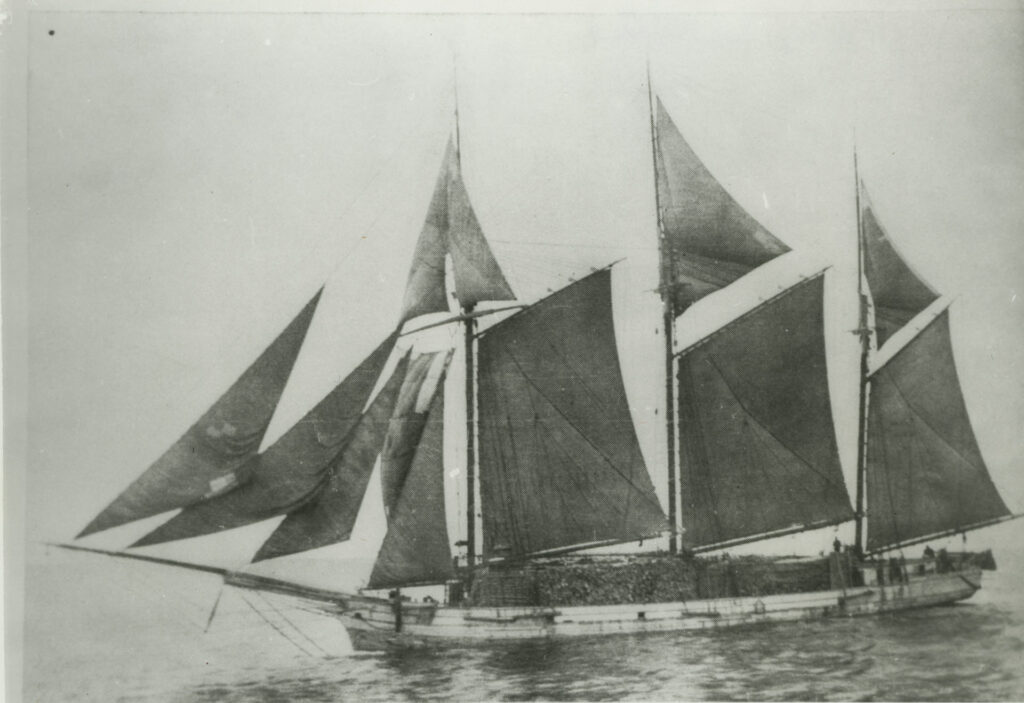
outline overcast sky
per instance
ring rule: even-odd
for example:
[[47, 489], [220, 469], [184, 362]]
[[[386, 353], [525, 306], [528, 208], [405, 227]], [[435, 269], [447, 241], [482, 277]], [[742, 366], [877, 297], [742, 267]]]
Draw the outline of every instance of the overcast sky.
[[[277, 438], [394, 326], [414, 245], [453, 121], [453, 64], [457, 64], [464, 176], [479, 219], [514, 290], [528, 302], [596, 266], [627, 256], [614, 270], [616, 321], [629, 396], [646, 460], [664, 498], [664, 463], [656, 235], [645, 65], [649, 58], [654, 86], [689, 143], [738, 201], [794, 251], [692, 309], [679, 323], [680, 343], [693, 341], [799, 277], [831, 264], [826, 301], [834, 412], [844, 466], [853, 476], [857, 365], [855, 281], [854, 143], [877, 214], [913, 266], [936, 290], [951, 297], [954, 345], [966, 401], [994, 480], [1013, 510], [1024, 510], [1024, 90], [1024, 20], [1020, 11], [961, 11], [519, 16], [282, 14], [34, 13], [28, 28], [29, 358], [29, 451], [26, 470], [29, 540], [68, 540], [186, 429], [256, 356], [325, 280], [325, 295], [265, 443]], [[164, 548], [165, 553], [235, 564], [254, 551], [273, 524]], [[93, 543], [121, 548], [153, 523], [99, 535]], [[364, 525], [345, 555], [373, 557], [373, 525]], [[990, 532], [997, 543], [1022, 529], [1017, 523]], [[449, 469], [459, 468], [460, 454], [452, 440]], [[808, 542], [815, 552], [832, 539]]]

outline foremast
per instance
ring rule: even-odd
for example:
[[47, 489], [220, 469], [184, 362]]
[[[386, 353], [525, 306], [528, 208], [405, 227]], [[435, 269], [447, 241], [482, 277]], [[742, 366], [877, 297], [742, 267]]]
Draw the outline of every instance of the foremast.
[[853, 158], [854, 164], [856, 220], [857, 226], [857, 278], [858, 300], [858, 326], [854, 333], [858, 335], [861, 349], [859, 366], [857, 452], [855, 500], [855, 551], [857, 555], [863, 554], [864, 538], [864, 521], [865, 515], [864, 504], [866, 473], [865, 469], [867, 437], [867, 408], [869, 383], [868, 378], [871, 331], [868, 322], [868, 305], [867, 294], [864, 289], [864, 262], [862, 217], [860, 199], [860, 184], [856, 149]]
[[[475, 318], [473, 316], [475, 302], [466, 302], [461, 308], [463, 319], [464, 332], [463, 339], [465, 367], [465, 380], [464, 384], [466, 425], [466, 489], [467, 493], [466, 510], [467, 578], [467, 584], [471, 586], [476, 559], [476, 422], [476, 373], [474, 359]], [[455, 157], [457, 166], [461, 174], [461, 142], [458, 97], [457, 73], [453, 73], [454, 111], [455, 131]]]
[[674, 325], [676, 316], [682, 312], [675, 310], [674, 297], [671, 292], [671, 252], [667, 245], [667, 237], [663, 224], [659, 190], [657, 186], [658, 172], [658, 151], [649, 61], [647, 67], [647, 80], [652, 158], [652, 166], [655, 182], [654, 189], [660, 258], [659, 275], [659, 290], [663, 305], [663, 326], [665, 382], [665, 410], [668, 498], [668, 516], [670, 527], [669, 552], [674, 555], [678, 550], [676, 451]]

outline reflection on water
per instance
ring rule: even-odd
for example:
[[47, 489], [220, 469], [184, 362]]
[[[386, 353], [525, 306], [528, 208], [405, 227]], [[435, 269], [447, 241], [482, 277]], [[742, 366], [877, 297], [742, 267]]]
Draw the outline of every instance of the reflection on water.
[[[707, 700], [941, 700], [1018, 699], [1024, 692], [1019, 615], [991, 604], [946, 607], [878, 618], [787, 624], [699, 634], [664, 634], [525, 643], [469, 649], [394, 651], [371, 656], [331, 658], [305, 670], [269, 675], [257, 682], [238, 682], [233, 686], [202, 684], [184, 695], [183, 699], [210, 701], [336, 700], [343, 699], [410, 700], [434, 699], [567, 700]], [[1008, 628], [1008, 617], [1016, 617], [1016, 624]]]
[[1024, 609], [1015, 572], [990, 574], [985, 589], [968, 603], [880, 617], [772, 625], [703, 633], [673, 633], [504, 644], [489, 647], [351, 654], [337, 621], [297, 609], [266, 615], [288, 614], [277, 632], [227, 590], [213, 627], [204, 635], [205, 611], [219, 587], [215, 580], [189, 590], [160, 576], [141, 583], [128, 583], [139, 571], [88, 571], [93, 564], [75, 564], [84, 571], [88, 598], [73, 583], [42, 571], [29, 608], [26, 700], [175, 701], [506, 700], [1014, 700], [1024, 699]]

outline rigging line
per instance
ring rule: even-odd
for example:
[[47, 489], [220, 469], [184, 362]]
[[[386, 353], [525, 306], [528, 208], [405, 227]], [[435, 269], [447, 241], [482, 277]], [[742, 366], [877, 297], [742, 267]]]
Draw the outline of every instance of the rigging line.
[[[761, 422], [757, 418], [740, 398], [735, 390], [729, 382], [724, 373], [715, 361], [710, 353], [705, 353], [706, 358], [722, 379], [727, 389], [736, 401], [752, 420], [791, 454], [796, 458], [813, 473], [823, 480], [826, 484], [833, 485], [837, 485], [834, 481], [820, 473], [820, 471], [793, 449], [788, 446], [767, 427]], [[845, 482], [843, 486], [845, 491]]]
[[[370, 188], [385, 172], [386, 168], [399, 153], [405, 153], [404, 147], [411, 140], [413, 136], [419, 134], [421, 130], [416, 130], [410, 129], [396, 144], [389, 154], [381, 161], [379, 166], [375, 169], [371, 176], [349, 201], [334, 219], [341, 222], [345, 217], [362, 197]], [[314, 253], [317, 253], [320, 247], [314, 248]], [[353, 244], [357, 244], [362, 240], [358, 240]]]
[[209, 630], [217, 610], [224, 588], [224, 584], [222, 583], [209, 615], [203, 633], [207, 633]]
[[520, 374], [524, 377], [531, 386], [535, 388], [540, 395], [575, 431], [580, 437], [586, 441], [605, 462], [629, 485], [644, 497], [645, 501], [654, 505], [660, 510], [661, 506], [656, 496], [649, 496], [646, 491], [633, 483], [633, 479], [625, 475], [599, 447], [565, 414], [523, 370], [514, 354], [508, 350], [507, 354], [519, 370]]
[[267, 605], [289, 625], [307, 641], [327, 657], [329, 653], [321, 647], [311, 638], [296, 625], [261, 592], [257, 591], [258, 597]]
[[521, 246], [529, 246], [533, 247], [538, 246], [549, 247], [570, 248], [576, 250], [598, 249], [615, 250], [627, 250], [632, 251], [636, 250], [653, 251], [658, 250], [658, 247], [643, 246], [638, 246], [627, 243], [620, 245], [600, 245], [587, 242], [558, 242], [526, 240], [516, 240], [493, 238], [489, 238], [489, 241], [506, 245]]
[[243, 593], [239, 593], [239, 594], [243, 601], [269, 625], [285, 639], [302, 652], [308, 656], [314, 656], [313, 654], [304, 648], [297, 642], [291, 638], [279, 627], [266, 617], [266, 615], [253, 605]]

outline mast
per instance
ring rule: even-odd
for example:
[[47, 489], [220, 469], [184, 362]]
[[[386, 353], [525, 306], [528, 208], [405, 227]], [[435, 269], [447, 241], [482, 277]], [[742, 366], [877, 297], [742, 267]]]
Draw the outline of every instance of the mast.
[[656, 211], [660, 254], [660, 290], [663, 303], [663, 322], [665, 346], [665, 412], [667, 437], [668, 515], [670, 526], [669, 552], [674, 555], [677, 551], [677, 526], [676, 503], [677, 490], [676, 465], [674, 370], [674, 322], [676, 315], [670, 281], [670, 254], [662, 221], [661, 206], [658, 186], [657, 155], [657, 135], [655, 127], [649, 60], [647, 66], [647, 79], [652, 155], [652, 166], [654, 171]]
[[859, 337], [861, 346], [858, 399], [857, 467], [855, 519], [855, 550], [858, 555], [863, 554], [864, 501], [866, 474], [865, 469], [866, 429], [868, 378], [868, 361], [871, 331], [868, 325], [868, 307], [867, 298], [864, 288], [864, 271], [863, 230], [860, 200], [860, 185], [856, 149], [854, 150], [855, 200], [857, 215], [857, 256], [858, 272], [857, 276], [859, 315], [856, 333]]
[[[476, 376], [474, 356], [475, 319], [472, 315], [475, 307], [475, 303], [467, 303], [461, 307], [463, 317], [464, 331], [465, 366], [466, 438], [466, 488], [467, 492], [466, 517], [467, 566], [470, 581], [476, 560], [476, 523], [475, 476], [476, 468], [475, 445], [476, 423], [475, 415], [476, 395], [475, 384]], [[455, 151], [457, 163], [461, 172], [461, 150], [457, 82], [457, 67], [453, 66], [454, 109], [455, 123]]]

